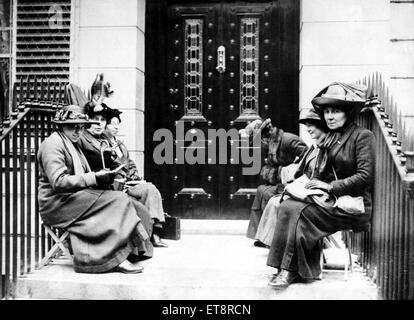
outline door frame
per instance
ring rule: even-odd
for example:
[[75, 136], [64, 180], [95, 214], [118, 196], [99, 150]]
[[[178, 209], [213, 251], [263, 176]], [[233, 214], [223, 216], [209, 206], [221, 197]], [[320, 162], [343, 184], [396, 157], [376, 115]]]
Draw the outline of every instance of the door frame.
[[[198, 0], [159, 0], [146, 2], [145, 28], [146, 32], [145, 45], [146, 52], [145, 57], [145, 68], [146, 72], [145, 83], [145, 146], [146, 154], [144, 158], [144, 167], [145, 177], [156, 184], [162, 194], [170, 185], [169, 177], [162, 174], [161, 170], [153, 163], [152, 150], [153, 146], [152, 135], [156, 129], [169, 127], [168, 123], [170, 119], [168, 112], [168, 106], [163, 106], [162, 102], [168, 100], [168, 88], [167, 81], [162, 81], [168, 69], [168, 61], [159, 57], [165, 57], [164, 49], [168, 48], [167, 37], [168, 32], [167, 28], [168, 10], [169, 5], [176, 4], [188, 4], [219, 3], [224, 1]], [[279, 115], [275, 122], [280, 123], [280, 127], [284, 128], [283, 124], [297, 124], [293, 129], [287, 130], [298, 135], [299, 129], [297, 122], [299, 111], [299, 51], [300, 29], [300, 0], [252, 1], [254, 0], [242, 1], [229, 0], [228, 3], [249, 4], [256, 4], [260, 2], [275, 2], [280, 9], [276, 21], [280, 21], [278, 26], [283, 33], [278, 38], [278, 45], [281, 49], [275, 56], [281, 61], [288, 60], [289, 68], [283, 70], [283, 74], [278, 75], [278, 95], [284, 94], [276, 103], [281, 106], [288, 99], [289, 103], [285, 110], [289, 111]], [[289, 44], [282, 40], [289, 39]], [[279, 18], [283, 11], [283, 17]]]

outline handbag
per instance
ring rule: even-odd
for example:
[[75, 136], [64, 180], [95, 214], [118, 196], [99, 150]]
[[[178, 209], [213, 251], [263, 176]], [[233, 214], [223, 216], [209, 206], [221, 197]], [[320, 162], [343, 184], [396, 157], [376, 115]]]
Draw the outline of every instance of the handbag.
[[[344, 211], [350, 214], [358, 215], [361, 214], [365, 213], [365, 208], [363, 198], [362, 196], [353, 197], [349, 195], [338, 196], [335, 205], [335, 207]], [[338, 180], [338, 178], [335, 170], [333, 166], [332, 165], [333, 172], [336, 180]]]
[[[309, 189], [305, 187], [310, 180], [305, 173], [303, 175], [296, 179], [292, 182], [286, 185], [285, 189], [282, 195], [281, 202], [282, 202], [285, 194], [292, 198], [300, 201], [309, 203], [313, 203], [328, 210], [332, 210], [334, 207], [336, 199], [324, 191], [319, 189]], [[314, 166], [312, 173], [312, 178], [314, 176], [315, 170]], [[319, 149], [318, 151], [317, 157], [319, 154]]]
[[180, 240], [181, 236], [180, 219], [179, 217], [174, 217], [166, 214], [165, 218], [165, 222], [162, 229], [161, 228], [161, 232], [160, 236], [165, 239], [174, 240]]
[[303, 174], [303, 175], [296, 179], [292, 182], [287, 184], [284, 190], [284, 194], [287, 195], [292, 198], [298, 200], [311, 203], [314, 202], [311, 196], [315, 196], [319, 195], [320, 196], [324, 195], [325, 192], [319, 189], [309, 189], [305, 188], [305, 185], [311, 180], [305, 175], [307, 174]]

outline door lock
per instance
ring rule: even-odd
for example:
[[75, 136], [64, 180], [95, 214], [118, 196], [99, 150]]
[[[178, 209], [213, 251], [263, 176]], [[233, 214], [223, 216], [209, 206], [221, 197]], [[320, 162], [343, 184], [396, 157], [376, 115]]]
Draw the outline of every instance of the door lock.
[[216, 68], [219, 73], [224, 73], [226, 69], [225, 64], [225, 47], [223, 46], [219, 46], [217, 50], [217, 66]]

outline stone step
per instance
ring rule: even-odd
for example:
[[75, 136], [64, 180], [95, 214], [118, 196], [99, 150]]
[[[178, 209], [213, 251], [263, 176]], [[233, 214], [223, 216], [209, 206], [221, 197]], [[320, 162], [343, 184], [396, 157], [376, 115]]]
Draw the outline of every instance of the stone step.
[[245, 235], [248, 226], [249, 220], [213, 220], [191, 219], [181, 219], [181, 230], [182, 234], [201, 234], [224, 235]]
[[308, 299], [377, 299], [376, 289], [357, 268], [348, 281], [344, 281], [343, 270], [324, 271], [324, 280], [307, 284], [301, 283], [291, 285], [287, 290], [276, 291], [267, 286], [268, 276], [273, 273], [274, 269], [266, 265], [268, 249], [254, 247], [251, 240], [239, 235], [190, 234], [184, 233], [179, 241], [166, 240], [170, 248], [155, 248], [154, 258], [141, 262], [145, 269], [142, 274], [129, 275], [118, 273], [92, 274], [80, 274], [73, 271], [71, 260], [59, 258], [49, 265], [26, 276], [19, 278], [16, 289], [16, 299], [121, 299], [192, 300], [196, 299], [215, 300], [235, 299], [239, 300]]

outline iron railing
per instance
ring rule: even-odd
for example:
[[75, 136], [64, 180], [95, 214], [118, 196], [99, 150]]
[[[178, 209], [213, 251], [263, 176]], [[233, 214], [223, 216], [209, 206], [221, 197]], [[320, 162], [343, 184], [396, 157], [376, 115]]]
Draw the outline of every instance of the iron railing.
[[[62, 107], [64, 99], [59, 93], [62, 98], [56, 101], [42, 101], [43, 93], [35, 93], [31, 100], [22, 100], [23, 95], [26, 99], [30, 94], [21, 92], [19, 102], [16, 93], [16, 84], [14, 88], [12, 109], [9, 113], [7, 92], [1, 93], [4, 98], [0, 115], [0, 153], [1, 157], [0, 174], [0, 212], [0, 299], [6, 299], [13, 297], [14, 289], [18, 276], [32, 272], [52, 245], [51, 238], [47, 235], [42, 227], [38, 210], [37, 194], [38, 180], [38, 165], [36, 155], [40, 144], [53, 130], [51, 118], [55, 111]], [[50, 92], [52, 88], [49, 84], [48, 88], [41, 88]], [[37, 80], [28, 78], [27, 81], [37, 82]], [[63, 91], [65, 87], [59, 86]], [[26, 87], [20, 84], [20, 88]]]
[[394, 102], [380, 75], [376, 74], [362, 80], [361, 83], [367, 85], [370, 98], [367, 102], [367, 110], [361, 114], [359, 121], [361, 125], [371, 130], [376, 138], [376, 163], [373, 205], [373, 215], [369, 232], [353, 234], [351, 244], [353, 252], [359, 255], [360, 262], [369, 277], [375, 281], [379, 291], [379, 297], [383, 299], [414, 299], [414, 291], [413, 281], [414, 273], [414, 225], [413, 221], [414, 207], [414, 170], [412, 153], [414, 138], [409, 128], [405, 123], [405, 117], [398, 113]]

